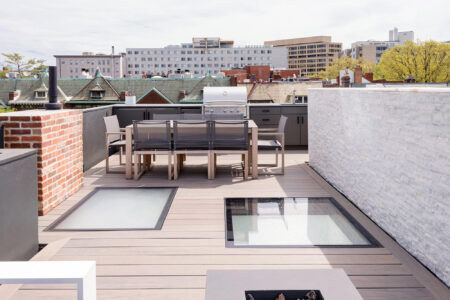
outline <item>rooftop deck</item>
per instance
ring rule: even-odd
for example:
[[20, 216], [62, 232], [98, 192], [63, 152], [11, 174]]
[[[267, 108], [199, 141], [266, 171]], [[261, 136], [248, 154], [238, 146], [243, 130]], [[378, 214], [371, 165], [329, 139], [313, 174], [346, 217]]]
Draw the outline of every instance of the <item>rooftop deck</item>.
[[[207, 180], [205, 157], [188, 157], [186, 166], [178, 181], [167, 181], [166, 159], [160, 158], [152, 171], [144, 175], [139, 181], [127, 180], [120, 174], [105, 174], [103, 161], [85, 173], [84, 187], [45, 216], [39, 218], [40, 243], [50, 243], [38, 256], [43, 260], [97, 260], [97, 286], [99, 299], [204, 299], [207, 269], [299, 269], [340, 268], [344, 269], [364, 299], [434, 299], [433, 295], [445, 297], [447, 291], [445, 286], [369, 219], [310, 169], [305, 163], [308, 159], [307, 151], [293, 150], [286, 153], [286, 174], [282, 176], [261, 176], [258, 180], [243, 181], [241, 177], [233, 178], [225, 161], [237, 162], [240, 158], [230, 156], [218, 157], [218, 173], [215, 180]], [[383, 246], [378, 248], [268, 248], [249, 249], [225, 247], [224, 197], [255, 197], [259, 196], [333, 197], [371, 233]], [[45, 228], [95, 188], [109, 186], [178, 186], [178, 190], [164, 224], [162, 230], [89, 232], [45, 232]], [[76, 299], [76, 287], [68, 285], [24, 285], [14, 293], [12, 299]], [[272, 155], [262, 153], [260, 160], [264, 162], [273, 159]], [[13, 292], [14, 287], [3, 287], [5, 291]]]

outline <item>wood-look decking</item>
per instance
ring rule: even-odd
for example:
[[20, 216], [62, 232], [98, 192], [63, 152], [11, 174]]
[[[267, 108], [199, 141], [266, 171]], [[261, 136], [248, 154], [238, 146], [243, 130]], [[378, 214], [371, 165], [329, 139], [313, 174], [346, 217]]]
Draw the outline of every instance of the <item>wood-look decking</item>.
[[[97, 286], [99, 299], [204, 299], [207, 269], [299, 269], [340, 268], [344, 269], [364, 299], [446, 299], [449, 295], [447, 288], [371, 221], [309, 168], [304, 162], [308, 159], [307, 151], [287, 151], [286, 158], [286, 175], [266, 176], [260, 173], [259, 179], [243, 181], [241, 177], [232, 177], [228, 164], [239, 164], [240, 156], [218, 157], [218, 173], [215, 180], [207, 180], [206, 157], [189, 157], [178, 181], [167, 181], [166, 158], [157, 158], [157, 164], [150, 173], [145, 174], [139, 181], [127, 180], [120, 174], [104, 174], [104, 162], [85, 173], [84, 187], [45, 216], [39, 218], [39, 242], [49, 244], [36, 259], [66, 260], [95, 260], [97, 264]], [[224, 197], [300, 196], [332, 196], [364, 226], [384, 247], [378, 248], [271, 248], [246, 249], [225, 247]], [[42, 231], [50, 224], [97, 186], [178, 186], [178, 190], [161, 231], [54, 232]], [[24, 285], [12, 295], [11, 299], [76, 299], [76, 287], [69, 285]], [[274, 160], [273, 155], [260, 153], [260, 162]], [[0, 290], [0, 300], [8, 287], [10, 292], [15, 287], [2, 286]]]

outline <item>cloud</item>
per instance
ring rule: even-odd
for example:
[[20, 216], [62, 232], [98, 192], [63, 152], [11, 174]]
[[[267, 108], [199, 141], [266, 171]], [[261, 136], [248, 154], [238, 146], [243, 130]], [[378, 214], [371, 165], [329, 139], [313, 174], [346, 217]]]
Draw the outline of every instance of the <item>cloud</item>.
[[450, 19], [446, 10], [447, 0], [429, 0], [425, 2], [417, 0], [362, 0], [358, 2], [347, 0], [334, 1], [328, 0], [307, 1], [303, 0], [263, 0], [253, 1], [231, 0], [226, 1], [204, 0], [183, 1], [179, 0], [156, 1], [134, 0], [123, 1], [89, 0], [66, 1], [45, 0], [41, 1], [21, 0], [2, 4], [2, 16], [0, 20], [0, 53], [17, 52], [27, 56], [47, 59], [48, 63], [54, 63], [53, 54], [77, 54], [83, 51], [110, 53], [111, 45], [115, 45], [117, 51], [124, 51], [128, 47], [158, 47], [190, 41], [193, 36], [212, 36], [235, 40], [236, 45], [261, 44], [266, 40], [300, 37], [316, 35], [331, 35], [334, 41], [341, 42], [348, 48], [353, 41], [372, 39], [388, 39], [388, 30], [396, 26], [400, 31], [413, 29], [420, 40], [434, 39], [440, 41], [449, 40], [448, 31], [444, 28], [450, 28]]

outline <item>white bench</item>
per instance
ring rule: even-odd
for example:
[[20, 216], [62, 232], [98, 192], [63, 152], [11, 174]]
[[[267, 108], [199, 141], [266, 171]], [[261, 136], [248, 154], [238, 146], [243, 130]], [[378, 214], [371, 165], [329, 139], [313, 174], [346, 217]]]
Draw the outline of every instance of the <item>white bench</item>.
[[77, 284], [78, 291], [77, 296], [78, 300], [96, 300], [96, 261], [12, 261], [10, 262], [0, 262], [0, 284], [35, 284], [68, 283]]

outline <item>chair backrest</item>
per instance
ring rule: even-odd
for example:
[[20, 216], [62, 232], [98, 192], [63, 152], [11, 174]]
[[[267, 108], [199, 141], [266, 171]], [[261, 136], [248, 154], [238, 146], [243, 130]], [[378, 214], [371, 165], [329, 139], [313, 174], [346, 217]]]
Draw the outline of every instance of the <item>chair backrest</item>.
[[242, 120], [244, 119], [244, 115], [242, 114], [206, 114], [205, 117], [208, 120], [213, 120], [211, 121], [218, 120]]
[[248, 121], [240, 121], [230, 120], [228, 121], [211, 121], [211, 133], [212, 145], [213, 149], [220, 150], [248, 150]]
[[204, 120], [204, 116], [201, 114], [196, 114], [186, 113], [181, 116], [183, 116], [183, 120]]
[[181, 114], [153, 114], [153, 120], [181, 120], [182, 116]]
[[[120, 127], [117, 115], [113, 115], [105, 117], [104, 118], [105, 125], [106, 129], [106, 132], [120, 132]], [[108, 138], [108, 142], [111, 143], [117, 141], [121, 139], [121, 135], [120, 134], [114, 135], [109, 135]]]
[[133, 121], [134, 148], [136, 150], [154, 149], [159, 150], [171, 150], [171, 138], [170, 121], [144, 120], [146, 121]]
[[279, 133], [283, 133], [285, 132], [285, 128], [286, 124], [288, 118], [286, 116], [282, 115], [281, 115], [278, 126], [278, 131]]
[[173, 121], [173, 140], [174, 150], [183, 150], [187, 149], [194, 150], [206, 150], [210, 149], [211, 136], [210, 129], [211, 126], [209, 121], [193, 120], [186, 120], [182, 121]]

